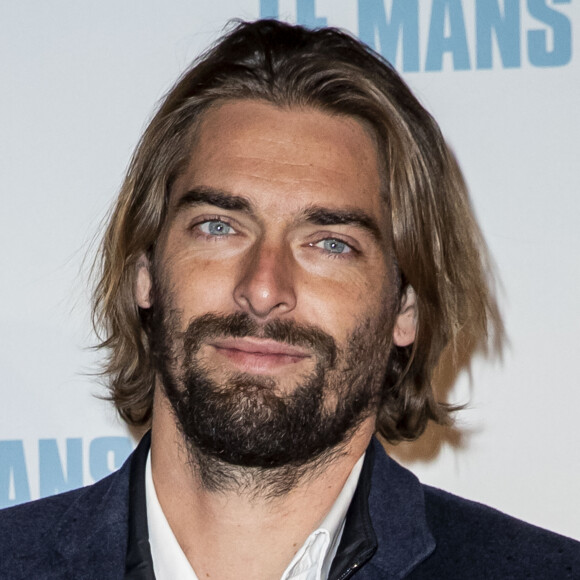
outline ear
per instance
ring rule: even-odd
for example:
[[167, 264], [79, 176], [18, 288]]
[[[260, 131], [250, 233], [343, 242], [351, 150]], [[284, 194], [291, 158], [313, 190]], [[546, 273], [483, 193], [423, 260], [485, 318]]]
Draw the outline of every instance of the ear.
[[145, 254], [141, 254], [136, 263], [136, 275], [134, 289], [134, 293], [135, 299], [139, 307], [146, 310], [152, 306], [151, 292], [152, 282], [150, 268], [151, 267], [149, 258]]
[[393, 334], [393, 341], [396, 346], [403, 347], [408, 346], [414, 342], [416, 336], [417, 324], [417, 299], [416, 294], [412, 286], [408, 285], [404, 290], [402, 295], [399, 313], [396, 319]]

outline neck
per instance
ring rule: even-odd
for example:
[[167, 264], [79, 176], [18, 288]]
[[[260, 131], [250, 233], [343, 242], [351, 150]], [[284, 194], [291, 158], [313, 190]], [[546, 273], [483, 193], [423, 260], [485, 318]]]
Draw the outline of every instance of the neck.
[[198, 577], [239, 578], [239, 569], [245, 570], [245, 575], [256, 579], [279, 578], [296, 552], [312, 531], [316, 529], [332, 506], [356, 462], [365, 451], [374, 429], [374, 421], [366, 420], [344, 445], [301, 467], [285, 467], [269, 470], [232, 466], [204, 457], [187, 448], [165, 397], [156, 397], [152, 434], [152, 475], [159, 502], [176, 538]]

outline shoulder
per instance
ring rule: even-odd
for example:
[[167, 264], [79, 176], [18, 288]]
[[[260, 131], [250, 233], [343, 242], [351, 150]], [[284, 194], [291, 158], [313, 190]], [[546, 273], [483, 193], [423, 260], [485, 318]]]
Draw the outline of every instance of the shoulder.
[[98, 540], [104, 540], [110, 549], [113, 544], [125, 548], [128, 511], [128, 461], [119, 471], [90, 486], [6, 509], [0, 511], [0, 578], [29, 578], [34, 577], [53, 578], [70, 577], [57, 571], [62, 570], [77, 558], [90, 558]]
[[[372, 448], [375, 457], [372, 471], [368, 506], [373, 529], [377, 538], [377, 551], [360, 578], [383, 578], [397, 561], [402, 574], [396, 577], [414, 580], [441, 578], [447, 580], [511, 580], [580, 579], [580, 543], [573, 540], [526, 523], [482, 504], [464, 499], [444, 491], [420, 483], [412, 473], [387, 456], [378, 442], [374, 442]], [[366, 480], [361, 476], [361, 483], [368, 483], [368, 474]]]
[[54, 528], [55, 523], [59, 521], [64, 512], [72, 505], [82, 497], [86, 489], [82, 488], [72, 491], [18, 505], [13, 507], [0, 510], [0, 546], [2, 550], [21, 542], [30, 542], [35, 536], [44, 537], [47, 532]]
[[426, 563], [432, 560], [431, 565], [440, 565], [442, 570], [450, 565], [462, 574], [479, 567], [478, 575], [469, 577], [494, 578], [501, 573], [503, 578], [580, 578], [580, 543], [560, 535], [529, 524], [482, 504], [464, 499], [444, 491], [424, 485], [425, 509], [428, 525], [436, 541], [436, 550]]

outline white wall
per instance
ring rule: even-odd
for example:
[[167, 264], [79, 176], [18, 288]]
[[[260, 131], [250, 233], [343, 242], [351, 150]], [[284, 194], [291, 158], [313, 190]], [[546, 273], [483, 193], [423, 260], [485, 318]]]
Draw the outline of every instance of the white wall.
[[[129, 450], [128, 433], [107, 404], [94, 397], [104, 391], [91, 375], [98, 357], [86, 348], [95, 342], [90, 333], [85, 259], [105, 212], [114, 198], [132, 150], [157, 101], [196, 54], [218, 35], [230, 17], [255, 18], [269, 6], [267, 0], [202, 2], [136, 0], [87, 2], [39, 1], [0, 3], [1, 88], [0, 93], [0, 272], [0, 506], [90, 481], [116, 467]], [[414, 448], [400, 447], [395, 451], [426, 482], [497, 507], [516, 516], [580, 539], [578, 490], [580, 486], [580, 382], [575, 364], [580, 346], [580, 232], [580, 176], [578, 156], [580, 74], [573, 36], [570, 62], [538, 67], [538, 56], [528, 43], [528, 30], [547, 31], [548, 50], [565, 54], [566, 22], [574, 35], [580, 22], [579, 0], [485, 0], [519, 12], [521, 39], [511, 47], [503, 40], [504, 60], [520, 55], [520, 66], [507, 67], [494, 40], [492, 68], [477, 69], [476, 51], [484, 44], [476, 35], [484, 16], [475, 14], [473, 0], [420, 0], [418, 70], [403, 75], [439, 121], [464, 170], [483, 229], [494, 256], [503, 285], [502, 307], [510, 343], [502, 362], [474, 361], [470, 380], [462, 375], [451, 395], [454, 401], [471, 403], [458, 417], [464, 430], [463, 447], [442, 443], [439, 431], [430, 431]], [[311, 15], [359, 33], [359, 16], [364, 27], [381, 22], [373, 0], [279, 0], [280, 17], [291, 21]], [[445, 33], [458, 58], [468, 56], [468, 70], [457, 70], [448, 52], [441, 70], [425, 72], [428, 52], [432, 60], [437, 52], [437, 6], [449, 7]], [[378, 47], [386, 42], [379, 26], [374, 35]], [[413, 66], [412, 44], [404, 52]], [[393, 0], [383, 4], [391, 15]], [[460, 43], [463, 24], [466, 44]], [[404, 66], [400, 50], [397, 65]]]

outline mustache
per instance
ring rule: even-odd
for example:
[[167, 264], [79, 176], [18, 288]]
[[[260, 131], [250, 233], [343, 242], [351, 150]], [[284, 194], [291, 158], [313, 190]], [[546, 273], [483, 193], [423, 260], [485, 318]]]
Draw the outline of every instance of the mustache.
[[330, 368], [334, 367], [337, 356], [337, 348], [335, 340], [331, 336], [315, 326], [302, 324], [293, 321], [276, 319], [263, 324], [257, 323], [248, 313], [241, 312], [228, 315], [209, 313], [191, 320], [183, 335], [183, 342], [185, 351], [190, 356], [199, 350], [203, 342], [213, 338], [224, 337], [240, 338], [249, 337], [272, 340], [294, 346], [302, 347], [313, 351]]

